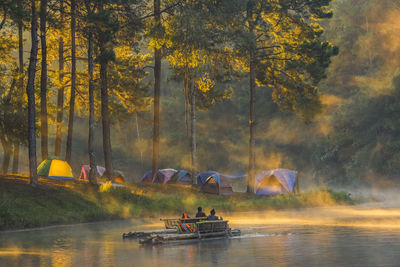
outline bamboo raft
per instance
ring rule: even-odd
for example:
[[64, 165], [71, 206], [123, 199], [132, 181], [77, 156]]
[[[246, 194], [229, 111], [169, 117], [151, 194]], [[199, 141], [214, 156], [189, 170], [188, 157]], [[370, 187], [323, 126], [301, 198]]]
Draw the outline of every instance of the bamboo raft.
[[[239, 229], [230, 229], [227, 220], [209, 221], [204, 220], [204, 218], [190, 218], [188, 219], [160, 219], [167, 223], [165, 223], [167, 230], [148, 232], [131, 232], [123, 235], [123, 238], [132, 238], [139, 239], [139, 243], [143, 245], [156, 245], [169, 243], [178, 241], [199, 240], [210, 238], [227, 238], [240, 235], [241, 233]], [[191, 232], [184, 232], [178, 227], [183, 225], [182, 224], [189, 226]], [[172, 230], [172, 224], [176, 224], [176, 226]], [[192, 226], [191, 228], [188, 224]]]
[[163, 221], [166, 229], [176, 229], [179, 225], [180, 224], [197, 223], [197, 222], [206, 221], [207, 219], [207, 217], [196, 217], [194, 218], [161, 218], [160, 221]]

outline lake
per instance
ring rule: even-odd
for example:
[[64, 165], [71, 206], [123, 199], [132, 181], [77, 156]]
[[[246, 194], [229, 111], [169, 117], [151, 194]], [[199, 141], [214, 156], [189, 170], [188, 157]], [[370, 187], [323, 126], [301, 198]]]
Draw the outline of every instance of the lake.
[[158, 219], [112, 221], [51, 227], [29, 230], [0, 232], [0, 266], [122, 266], [275, 266], [400, 266], [400, 210], [393, 207], [388, 208], [380, 207], [361, 206], [357, 207], [314, 208], [288, 211], [235, 213], [222, 215], [231, 222], [231, 227], [242, 228], [242, 236], [229, 239], [209, 240], [151, 247], [141, 246], [134, 240], [123, 240], [121, 236], [123, 232], [162, 229], [162, 225]]

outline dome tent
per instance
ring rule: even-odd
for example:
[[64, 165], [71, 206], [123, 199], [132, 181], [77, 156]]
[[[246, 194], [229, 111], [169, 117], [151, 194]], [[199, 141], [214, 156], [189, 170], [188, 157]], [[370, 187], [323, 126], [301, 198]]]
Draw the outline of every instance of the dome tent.
[[232, 195], [233, 193], [232, 186], [228, 179], [225, 177], [214, 171], [207, 171], [209, 172], [204, 172], [199, 174], [197, 177], [197, 183], [200, 187], [202, 192], [221, 195]]
[[141, 179], [140, 182], [147, 183], [152, 183], [152, 171], [150, 170], [151, 171], [147, 171]]
[[[168, 169], [160, 169], [158, 170], [155, 178], [154, 183], [171, 184], [177, 184], [190, 185], [191, 183], [191, 177], [189, 172], [184, 170], [177, 171], [177, 170], [170, 168], [166, 168]], [[149, 183], [153, 183], [152, 178], [152, 172], [151, 170], [147, 172], [146, 172], [140, 181], [140, 182]]]
[[[102, 177], [106, 171], [105, 167], [97, 165], [96, 168], [96, 178], [99, 182], [99, 184], [109, 181], [110, 181], [114, 184], [124, 184], [125, 182], [125, 177], [122, 171], [116, 170], [114, 170], [111, 180], [106, 178]], [[88, 181], [89, 177], [90, 170], [90, 166], [88, 165], [82, 165], [81, 168], [81, 173], [79, 179], [80, 180]]]
[[296, 184], [296, 176], [297, 172], [283, 169], [276, 169], [274, 170], [265, 171], [256, 175], [256, 188], [255, 193], [258, 195], [273, 195], [291, 193], [294, 191]]
[[[81, 173], [79, 179], [86, 180], [88, 180], [89, 177], [90, 167], [89, 165], [82, 165], [81, 168]], [[101, 166], [97, 165], [96, 168], [96, 178], [100, 177], [104, 174], [105, 170], [105, 168]]]
[[167, 183], [170, 184], [176, 184], [187, 185], [191, 185], [192, 183], [192, 181], [191, 176], [189, 172], [185, 170], [180, 170], [171, 177]]
[[167, 169], [159, 169], [156, 174], [156, 176], [154, 182], [152, 180], [152, 172], [151, 170], [145, 173], [146, 174], [142, 177], [141, 182], [148, 183], [157, 183], [166, 184], [178, 171], [174, 169], [169, 168]]
[[44, 177], [56, 179], [71, 180], [75, 179], [74, 178], [72, 172], [72, 170], [68, 162], [56, 159], [46, 159], [38, 166], [37, 170], [37, 174]]

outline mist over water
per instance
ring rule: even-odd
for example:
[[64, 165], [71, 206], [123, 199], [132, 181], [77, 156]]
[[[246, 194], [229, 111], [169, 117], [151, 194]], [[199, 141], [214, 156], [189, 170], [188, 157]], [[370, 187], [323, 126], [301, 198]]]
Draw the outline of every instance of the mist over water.
[[396, 266], [400, 260], [400, 208], [384, 203], [374, 203], [372, 204], [349, 207], [329, 207], [279, 211], [230, 213], [218, 214], [231, 222], [231, 227], [242, 229], [242, 236], [229, 239], [217, 239], [188, 242], [182, 242], [152, 247], [140, 246], [136, 240], [123, 240], [121, 236], [123, 232], [135, 231], [158, 230], [164, 228], [158, 218], [151, 219], [115, 221], [51, 227], [29, 230], [0, 232], [0, 266], [171, 266], [263, 266], [267, 265], [282, 266]]

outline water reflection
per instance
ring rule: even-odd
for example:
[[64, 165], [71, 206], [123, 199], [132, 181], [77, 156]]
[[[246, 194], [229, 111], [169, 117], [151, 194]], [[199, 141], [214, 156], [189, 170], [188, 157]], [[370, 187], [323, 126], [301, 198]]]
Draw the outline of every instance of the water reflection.
[[[135, 240], [122, 240], [121, 236], [122, 232], [144, 229], [144, 225], [128, 221], [119, 221], [57, 227], [31, 231], [11, 232], [0, 233], [0, 266], [63, 266], [203, 266], [344, 266], [396, 266], [400, 261], [400, 231], [398, 227], [392, 228], [351, 227], [345, 226], [288, 224], [279, 225], [255, 223], [235, 226], [246, 227], [241, 238], [213, 240], [204, 240], [200, 242], [176, 243], [167, 246], [147, 247], [140, 247]], [[357, 220], [363, 220], [361, 215]]]

